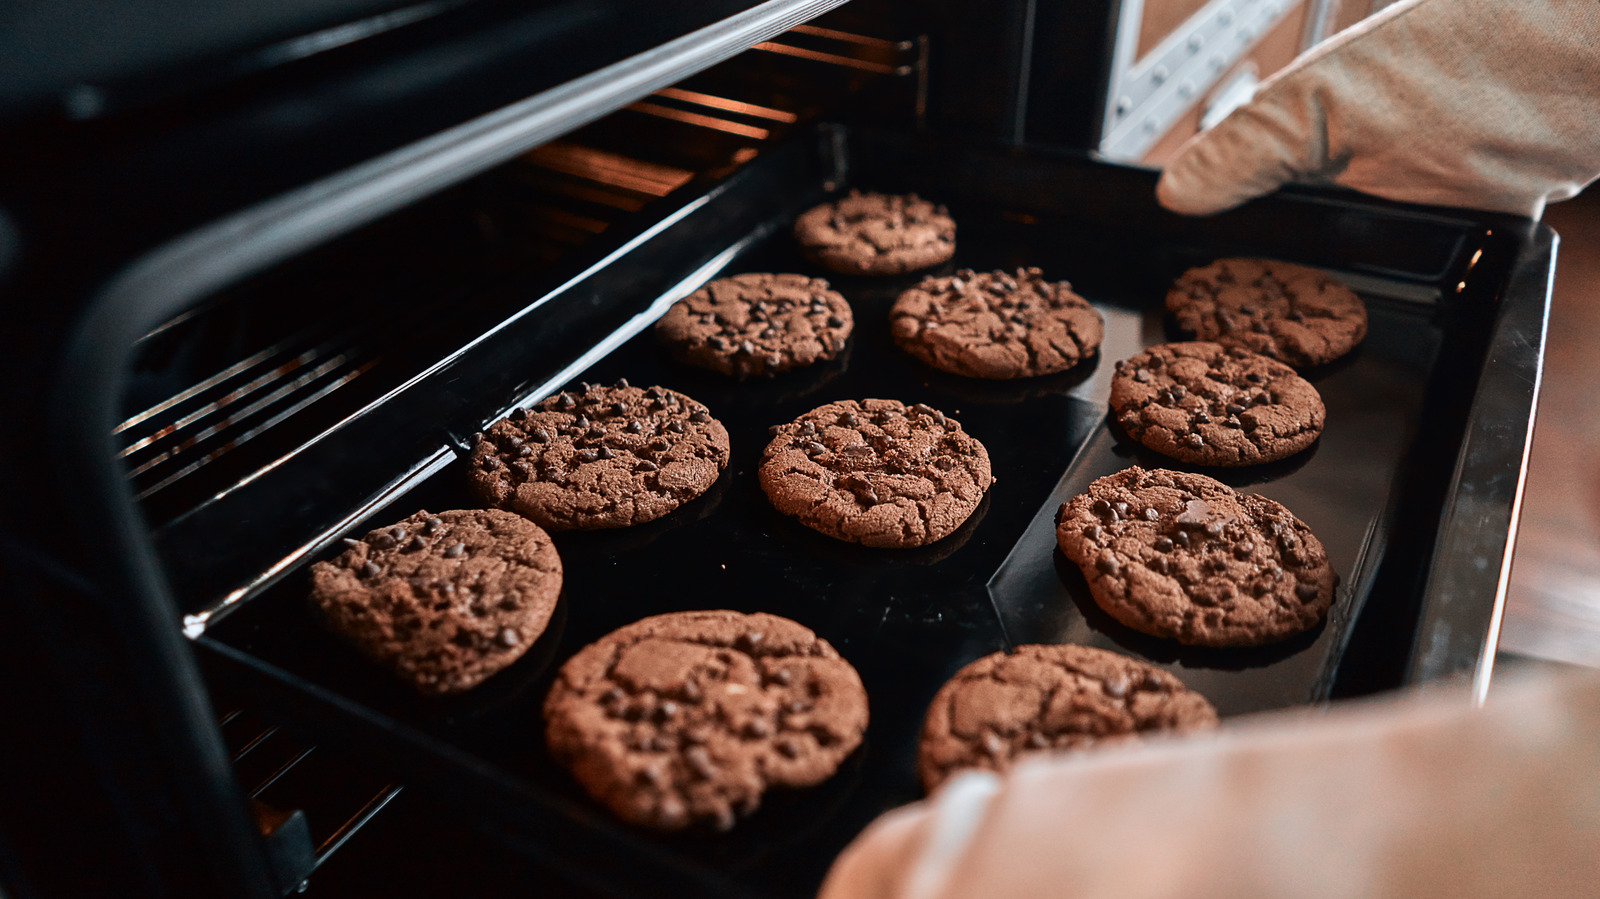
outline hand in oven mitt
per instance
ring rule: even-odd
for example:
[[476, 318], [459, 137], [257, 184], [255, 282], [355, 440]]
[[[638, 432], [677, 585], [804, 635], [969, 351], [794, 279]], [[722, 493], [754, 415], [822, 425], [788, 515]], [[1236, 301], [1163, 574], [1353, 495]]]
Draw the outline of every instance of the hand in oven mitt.
[[1021, 897], [1133, 899], [1425, 899], [1595, 895], [1600, 851], [1600, 672], [1587, 671], [1569, 676], [1498, 680], [1485, 708], [1475, 709], [1466, 690], [1445, 688], [1323, 711], [1274, 713], [1225, 724], [1214, 736], [1160, 740], [1080, 754], [1026, 759], [1002, 778], [986, 772], [955, 775], [929, 800], [883, 815], [845, 850], [824, 882], [821, 899], [995, 899]]
[[1592, 0], [1405, 0], [1317, 46], [1263, 84], [1253, 100], [1181, 148], [1159, 180], [1158, 199], [1179, 213], [1202, 215], [1223, 211], [1288, 183], [1336, 184], [1394, 200], [1508, 212], [1538, 218], [1547, 202], [1570, 198], [1600, 174], [1600, 4]]

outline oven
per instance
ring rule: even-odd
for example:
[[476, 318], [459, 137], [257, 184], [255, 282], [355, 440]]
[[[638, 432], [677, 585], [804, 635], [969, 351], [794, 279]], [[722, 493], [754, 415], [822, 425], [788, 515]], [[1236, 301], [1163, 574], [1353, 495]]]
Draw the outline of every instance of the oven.
[[[818, 0], [653, 4], [458, 2], [311, 5], [241, 30], [199, 20], [158, 46], [131, 28], [122, 67], [71, 66], [5, 96], [7, 166], [0, 166], [0, 286], [10, 301], [5, 396], [4, 659], [8, 757], [0, 815], [0, 881], [9, 897], [77, 894], [267, 896], [320, 887], [317, 870], [412, 792], [441, 812], [440, 833], [465, 829], [575, 892], [599, 895], [809, 895], [835, 853], [875, 815], [919, 796], [911, 761], [922, 711], [941, 682], [971, 659], [1022, 642], [1078, 642], [1120, 649], [1168, 667], [1231, 715], [1328, 701], [1453, 676], [1487, 687], [1533, 419], [1555, 235], [1526, 219], [1390, 204], [1337, 191], [1293, 189], [1207, 221], [1180, 219], [1154, 204], [1154, 173], [1105, 159], [1118, 92], [1189, 26], [1144, 39], [1117, 17], [1141, 4], [956, 3]], [[1051, 542], [1054, 509], [1095, 477], [1147, 459], [1118, 440], [1104, 419], [1112, 363], [1175, 334], [1160, 312], [1166, 283], [1188, 266], [1249, 253], [1333, 270], [1366, 298], [1374, 326], [1359, 353], [1314, 375], [1329, 405], [1330, 429], [1314, 452], [1230, 480], [1282, 498], [1322, 534], [1343, 580], [1333, 613], [1317, 631], [1264, 652], [1199, 655], [1138, 641], [1096, 615]], [[336, 553], [342, 539], [423, 509], [471, 508], [463, 461], [476, 431], [568, 384], [622, 379], [683, 389], [728, 425], [734, 460], [705, 497], [654, 523], [619, 531], [557, 535], [568, 578], [550, 629], [522, 660], [467, 694], [434, 701], [411, 695], [313, 624], [305, 603], [307, 565]], [[728, 835], [660, 838], [612, 820], [544, 756], [539, 706], [556, 666], [598, 635], [648, 614], [695, 607], [774, 611], [815, 628], [863, 673], [874, 715], [864, 745], [819, 789], [775, 797]], [[892, 346], [886, 308], [916, 278], [833, 278], [855, 310], [858, 330], [842, 357], [809, 372], [738, 384], [682, 368], [652, 343], [649, 327], [673, 300], [722, 273], [811, 269], [788, 236], [799, 211], [851, 187], [930, 195], [959, 220], [957, 268], [1042, 267], [1094, 301], [1108, 327], [1099, 357], [1057, 376], [981, 384], [928, 370]], [[767, 428], [831, 399], [888, 396], [949, 410], [988, 445], [1000, 480], [966, 526], [925, 549], [888, 552], [834, 544], [778, 516], [754, 482]], [[46, 16], [21, 33], [45, 48], [72, 46], [80, 33]]]

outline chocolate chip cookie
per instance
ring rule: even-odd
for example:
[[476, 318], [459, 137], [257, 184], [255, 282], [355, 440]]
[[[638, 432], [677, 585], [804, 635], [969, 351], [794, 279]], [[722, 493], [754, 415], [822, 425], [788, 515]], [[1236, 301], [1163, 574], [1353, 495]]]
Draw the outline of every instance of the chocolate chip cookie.
[[798, 217], [793, 232], [805, 255], [822, 266], [845, 275], [891, 275], [927, 268], [948, 261], [955, 251], [955, 224], [944, 208], [912, 195], [901, 196], [851, 191], [846, 197], [814, 207]]
[[774, 438], [765, 449], [759, 471], [760, 483], [775, 508], [813, 529], [841, 540], [876, 547], [913, 547], [926, 545], [953, 533], [974, 512], [992, 481], [989, 456], [981, 443], [964, 432], [957, 421], [921, 403], [911, 407], [894, 400], [869, 399], [861, 401], [839, 401], [816, 408], [790, 423], [772, 428]]
[[627, 822], [670, 831], [703, 822], [723, 831], [754, 810], [769, 787], [809, 787], [827, 779], [859, 744], [868, 722], [867, 696], [856, 671], [829, 644], [795, 621], [764, 613], [746, 615], [728, 610], [661, 614], [622, 627], [581, 650], [563, 665], [544, 705], [549, 752], [594, 797]]
[[547, 533], [521, 516], [498, 510], [462, 510], [432, 514], [423, 510], [392, 526], [371, 531], [359, 540], [346, 538], [347, 547], [336, 559], [313, 564], [311, 601], [329, 627], [356, 645], [363, 653], [399, 674], [425, 695], [467, 690], [516, 661], [542, 634], [557, 603], [562, 581], [562, 565]]
[[1082, 569], [1095, 602], [1116, 620], [1135, 630], [1190, 645], [1225, 647], [1258, 645], [1279, 641], [1312, 628], [1323, 618], [1334, 598], [1335, 575], [1324, 548], [1307, 526], [1281, 505], [1258, 495], [1242, 494], [1204, 475], [1134, 467], [1094, 481], [1086, 492], [1064, 504], [1058, 517], [1057, 540], [1062, 552]]
[[1202, 340], [1241, 347], [1298, 367], [1329, 363], [1351, 351], [1366, 336], [1367, 318], [1363, 301], [1349, 287], [1317, 269], [1273, 260], [1228, 258], [1184, 272], [1168, 291], [1166, 305], [1182, 328]]
[[1113, 417], [1131, 437], [1156, 452], [1188, 463], [1213, 466], [1246, 466], [1284, 459], [1309, 447], [1321, 434], [1326, 412], [1318, 391], [1287, 365], [1243, 349], [1209, 342], [1186, 342], [1161, 345], [1117, 363], [1111, 387], [1110, 406]]
[[706, 492], [727, 465], [730, 451], [728, 434], [703, 405], [682, 394], [662, 387], [637, 388], [623, 381], [611, 386], [584, 384], [576, 390], [558, 393], [493, 425], [477, 440], [469, 466], [474, 490], [487, 505], [517, 512], [551, 530], [615, 528], [644, 523], [661, 517]]
[[891, 311], [891, 333], [898, 346], [930, 365], [953, 374], [990, 379], [1022, 378], [1067, 370], [1098, 350], [1103, 336], [1103, 320], [1085, 299], [1073, 292], [1067, 282], [1047, 282], [1038, 268], [1018, 269], [1014, 275], [1001, 271], [983, 274], [964, 269], [949, 277], [930, 277], [899, 296]]
[[972, 767], [1005, 772], [1021, 756], [1032, 753], [1070, 750], [1131, 739], [1158, 732], [1184, 732], [1213, 727], [1217, 721], [1217, 711], [1205, 698], [1159, 668], [1117, 653], [1076, 645], [1021, 645], [1011, 652], [997, 652], [966, 665], [940, 689], [929, 708], [919, 742], [918, 771], [924, 788], [930, 793], [955, 771]]
[[716, 280], [675, 303], [656, 324], [656, 333], [679, 361], [742, 378], [751, 375], [769, 375], [837, 357], [843, 350], [854, 325], [850, 305], [823, 280], [794, 274], [749, 273]]

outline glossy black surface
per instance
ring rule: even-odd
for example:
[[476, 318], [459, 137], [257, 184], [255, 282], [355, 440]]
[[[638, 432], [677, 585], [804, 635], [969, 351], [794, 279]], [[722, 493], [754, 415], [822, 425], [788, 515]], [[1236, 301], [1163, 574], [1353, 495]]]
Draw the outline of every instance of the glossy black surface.
[[[1014, 643], [1077, 643], [1128, 653], [1165, 666], [1211, 700], [1224, 716], [1309, 703], [1326, 698], [1350, 634], [1390, 542], [1392, 489], [1406, 471], [1407, 455], [1415, 441], [1427, 374], [1434, 361], [1440, 337], [1429, 307], [1367, 295], [1370, 336], [1353, 354], [1307, 375], [1320, 392], [1328, 411], [1325, 431], [1317, 443], [1292, 458], [1268, 465], [1229, 469], [1193, 466], [1163, 457], [1126, 438], [1108, 416], [1030, 526], [1028, 532], [988, 586], [1009, 637]], [[1190, 647], [1141, 634], [1114, 621], [1093, 602], [1081, 571], [1056, 548], [1055, 517], [1060, 504], [1085, 490], [1089, 482], [1132, 465], [1200, 472], [1245, 492], [1262, 494], [1283, 504], [1309, 525], [1324, 546], [1339, 578], [1335, 604], [1324, 624], [1303, 635], [1269, 646], [1235, 649]], [[1159, 309], [1148, 309], [1143, 323], [1160, 329]]]
[[[488, 812], [607, 891], [809, 895], [835, 853], [877, 813], [917, 797], [913, 766], [916, 732], [929, 697], [959, 665], [1016, 641], [1081, 639], [1170, 665], [1229, 715], [1320, 700], [1346, 668], [1403, 663], [1440, 512], [1428, 499], [1444, 491], [1475, 385], [1451, 361], [1481, 345], [1504, 282], [1508, 243], [1489, 241], [1469, 221], [1314, 197], [1284, 199], [1198, 224], [1156, 210], [1147, 173], [1030, 154], [1000, 155], [870, 136], [824, 146], [824, 165], [794, 151], [761, 158], [683, 220], [542, 308], [553, 318], [519, 321], [316, 447], [317, 454], [382, 450], [380, 442], [344, 443], [404, 409], [449, 409], [458, 424], [475, 409], [503, 415], [505, 390], [531, 390], [590, 343], [570, 336], [616, 325], [689, 277], [776, 269], [818, 273], [793, 253], [786, 225], [833, 171], [850, 171], [855, 185], [922, 192], [948, 203], [961, 228], [955, 268], [1033, 265], [1073, 282], [1108, 318], [1103, 354], [1069, 373], [1017, 382], [977, 382], [932, 371], [892, 346], [883, 319], [895, 294], [914, 279], [832, 279], [855, 307], [858, 329], [844, 358], [810, 371], [739, 384], [671, 362], [644, 332], [582, 373], [585, 380], [665, 384], [704, 401], [731, 431], [733, 463], [707, 495], [660, 521], [631, 530], [556, 536], [568, 574], [559, 622], [526, 658], [465, 697], [422, 701], [315, 626], [304, 604], [306, 558], [210, 627], [200, 644], [266, 706], [332, 738], [366, 745], [412, 783], [433, 788], [474, 813]], [[1092, 478], [1151, 457], [1122, 445], [1103, 423], [1111, 361], [1172, 337], [1158, 309], [1167, 284], [1186, 267], [1221, 255], [1253, 251], [1336, 269], [1368, 297], [1373, 325], [1367, 342], [1350, 358], [1310, 373], [1329, 404], [1329, 433], [1295, 460], [1221, 477], [1280, 500], [1313, 526], [1327, 545], [1344, 582], [1334, 614], [1319, 630], [1269, 649], [1197, 653], [1125, 633], [1093, 612], [1078, 574], [1054, 552], [1050, 523], [1057, 504]], [[666, 610], [719, 607], [778, 612], [815, 628], [862, 671], [874, 712], [865, 743], [835, 778], [812, 791], [770, 797], [762, 811], [727, 835], [658, 836], [618, 825], [543, 757], [539, 705], [555, 665], [615, 626]], [[971, 521], [949, 539], [915, 551], [866, 550], [818, 536], [772, 511], [753, 477], [768, 428], [830, 399], [871, 396], [929, 403], [955, 416], [990, 449], [998, 481]], [[344, 527], [352, 535], [416, 512], [472, 505], [459, 458]], [[327, 521], [358, 498], [325, 479], [316, 494], [291, 473], [286, 481]], [[1392, 645], [1360, 636], [1371, 607], [1408, 637]], [[1478, 249], [1501, 266], [1465, 264]], [[335, 554], [333, 533], [312, 557]], [[272, 475], [250, 489], [274, 490]]]
[[[646, 331], [587, 372], [586, 379], [667, 385], [703, 401], [728, 428], [734, 450], [729, 469], [704, 497], [655, 523], [624, 530], [555, 535], [566, 573], [561, 616], [528, 657], [467, 696], [441, 701], [420, 700], [320, 630], [306, 610], [304, 573], [286, 578], [215, 628], [210, 636], [439, 739], [557, 795], [581, 798], [567, 777], [544, 759], [539, 705], [556, 664], [612, 629], [650, 614], [683, 609], [720, 608], [773, 612], [803, 622], [834, 644], [862, 672], [874, 716], [865, 744], [832, 781], [806, 794], [773, 795], [761, 813], [726, 837], [702, 834], [665, 840], [676, 850], [780, 894], [807, 895], [843, 843], [882, 810], [918, 798], [913, 762], [922, 711], [938, 686], [963, 663], [1004, 646], [984, 585], [1014, 544], [1078, 445], [1098, 426], [1099, 409], [1067, 394], [1098, 364], [1024, 383], [974, 384], [933, 371], [895, 348], [887, 333], [887, 307], [909, 280], [838, 283], [857, 311], [858, 329], [841, 360], [774, 379], [740, 383], [671, 362]], [[889, 397], [931, 404], [953, 415], [988, 446], [997, 482], [971, 519], [953, 535], [929, 547], [897, 551], [862, 548], [819, 535], [774, 511], [754, 477], [768, 429], [826, 401], [855, 397]], [[354, 533], [425, 508], [432, 510], [475, 506], [459, 462], [379, 512]], [[808, 270], [782, 233], [736, 261], [729, 271]], [[1012, 263], [1018, 250], [1012, 242], [972, 240], [959, 261], [982, 266]]]

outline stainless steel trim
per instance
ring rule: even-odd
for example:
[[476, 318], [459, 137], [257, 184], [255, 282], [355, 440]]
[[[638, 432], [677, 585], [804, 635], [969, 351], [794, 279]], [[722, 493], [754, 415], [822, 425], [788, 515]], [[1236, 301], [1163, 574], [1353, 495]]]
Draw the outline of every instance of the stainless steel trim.
[[[1406, 678], [1408, 683], [1451, 677], [1471, 677], [1476, 701], [1482, 702], [1488, 690], [1510, 574], [1531, 445], [1559, 238], [1546, 226], [1538, 226], [1516, 267], [1517, 274], [1504, 290], [1504, 304], [1495, 323], [1478, 390], [1468, 414], [1467, 429], [1452, 476], [1453, 492], [1446, 498]], [[1485, 571], [1495, 570], [1493, 596], [1485, 596]]]
[[1312, 6], [1307, 18], [1300, 48], [1302, 53], [1329, 36], [1328, 28], [1340, 0], [1310, 0]]
[[1197, 99], [1212, 88], [1226, 71], [1253, 48], [1259, 38], [1298, 8], [1298, 0], [1212, 0], [1141, 59], [1134, 59], [1143, 0], [1131, 0], [1120, 12], [1099, 150], [1107, 159], [1137, 162]]

